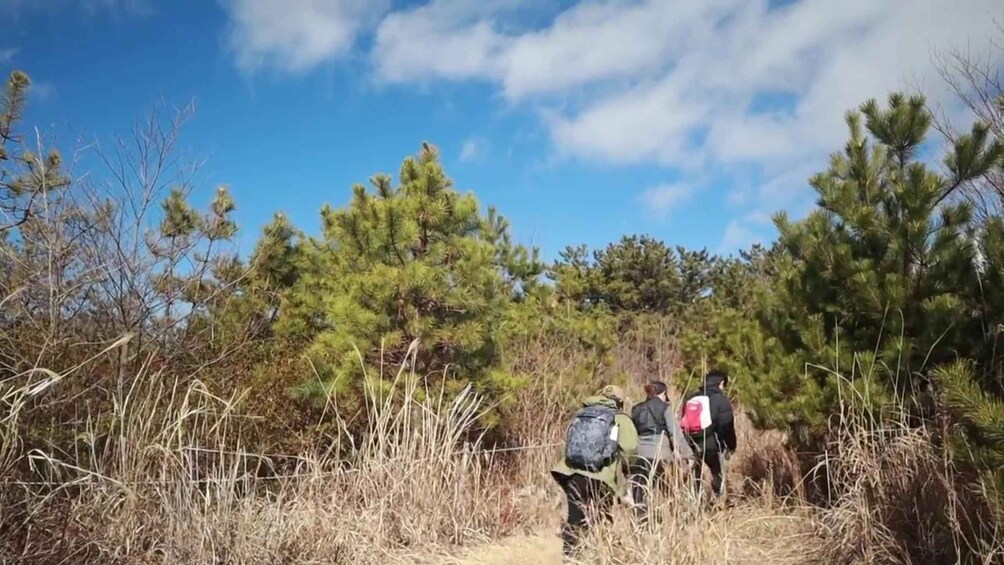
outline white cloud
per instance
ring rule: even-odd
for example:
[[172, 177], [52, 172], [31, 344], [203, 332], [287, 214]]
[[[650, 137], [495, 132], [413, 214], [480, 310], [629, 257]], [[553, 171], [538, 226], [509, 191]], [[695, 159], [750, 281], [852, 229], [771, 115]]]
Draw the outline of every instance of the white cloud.
[[471, 161], [483, 158], [487, 152], [487, 141], [480, 138], [471, 137], [464, 141], [462, 145], [459, 157], [460, 161]]
[[280, 2], [272, 0], [228, 0], [225, 5], [231, 20], [229, 43], [235, 55], [237, 65], [244, 70], [254, 70], [268, 66], [291, 72], [306, 71], [326, 61], [346, 55], [352, 48], [357, 36], [362, 29], [373, 24], [389, 8], [389, 0], [298, 0], [294, 2]]
[[618, 78], [629, 80], [662, 69], [714, 24], [713, 16], [703, 28], [693, 26], [699, 14], [716, 14], [723, 18], [727, 6], [741, 4], [740, 0], [722, 0], [669, 2], [663, 1], [636, 2], [623, 0], [582, 2], [557, 14], [549, 26], [517, 33], [506, 33], [513, 16], [520, 14], [518, 2], [477, 2], [473, 0], [433, 0], [420, 7], [391, 14], [378, 26], [373, 59], [379, 77], [392, 82], [431, 79], [485, 79], [500, 82], [508, 98], [518, 99], [533, 95], [564, 92], [568, 89]]
[[[497, 62], [498, 55], [505, 45], [505, 39], [495, 32], [492, 21], [484, 18], [496, 14], [476, 0], [437, 0], [419, 7], [389, 14], [380, 24], [375, 33], [373, 53], [373, 61], [379, 79], [391, 82], [420, 82], [432, 79], [467, 79], [490, 75]], [[507, 6], [501, 5], [498, 9], [502, 10]]]
[[[767, 0], [599, 0], [582, 2], [556, 14], [544, 28], [507, 32], [507, 11], [472, 10], [472, 0], [433, 0], [418, 8], [390, 14], [378, 27], [372, 57], [378, 77], [393, 82], [472, 79], [495, 82], [510, 101], [532, 100], [545, 106], [546, 121], [556, 148], [564, 154], [621, 163], [650, 162], [674, 167], [698, 165], [804, 161], [836, 149], [844, 137], [843, 112], [871, 97], [881, 97], [918, 79], [935, 99], [946, 95], [932, 62], [932, 50], [972, 41], [977, 49], [996, 29], [991, 16], [1004, 14], [997, 0], [846, 1], [808, 0], [771, 10]], [[755, 97], [783, 93], [793, 102], [784, 112], [764, 113], [751, 110]]]
[[[762, 2], [742, 10], [680, 56], [661, 77], [639, 88], [617, 91], [577, 112], [567, 114], [554, 131], [555, 142], [576, 152], [617, 162], [630, 162], [640, 159], [678, 166], [690, 157], [688, 152], [674, 149], [674, 141], [722, 163], [794, 162], [836, 149], [844, 137], [843, 112], [870, 97], [881, 97], [918, 76], [936, 98], [944, 94], [931, 63], [931, 49], [969, 38], [987, 38], [994, 28], [988, 17], [993, 2], [976, 0], [960, 5], [931, 0], [907, 4], [900, 2], [834, 2], [806, 0], [778, 12], [768, 12]], [[755, 96], [779, 89], [794, 95], [794, 105], [787, 114], [762, 115], [748, 110]], [[702, 132], [708, 132], [703, 142], [691, 141]]]
[[513, 37], [506, 52], [500, 57], [499, 76], [508, 97], [517, 98], [534, 94], [562, 92], [566, 89], [610, 79], [630, 79], [657, 71], [682, 50], [689, 35], [698, 33], [683, 26], [695, 11], [714, 11], [716, 2], [701, 3], [683, 2], [675, 6], [668, 2], [584, 2], [560, 14], [549, 28]]
[[699, 131], [709, 120], [714, 110], [714, 101], [693, 96], [683, 84], [666, 82], [654, 85], [645, 84], [591, 105], [585, 110], [573, 115], [559, 115], [550, 119], [549, 123], [552, 139], [561, 153], [622, 163], [656, 162], [677, 164], [682, 167], [698, 165], [699, 156], [695, 155], [691, 136]]
[[645, 212], [656, 218], [665, 218], [672, 211], [690, 198], [694, 192], [693, 187], [689, 185], [675, 184], [664, 184], [647, 189], [636, 198], [644, 206]]
[[[675, 169], [687, 180], [748, 170], [757, 173], [727, 199], [748, 213], [802, 205], [808, 199], [807, 176], [825, 166], [827, 154], [840, 148], [846, 136], [844, 113], [872, 97], [884, 99], [889, 91], [919, 86], [934, 104], [952, 99], [933, 62], [935, 52], [959, 46], [980, 54], [998, 32], [1004, 13], [1000, 0], [844, 0], [801, 0], [774, 8], [769, 0], [584, 0], [578, 3], [463, 0], [434, 0], [388, 12], [385, 0], [373, 7], [364, 0], [305, 0], [288, 8], [267, 0], [230, 0], [238, 62], [246, 68], [269, 64], [289, 69], [307, 68], [350, 51], [360, 34], [372, 35], [372, 49], [368, 54], [376, 81], [406, 85], [439, 81], [476, 81], [493, 85], [505, 102], [531, 109], [541, 118], [558, 157], [621, 164], [649, 164]], [[729, 226], [725, 239], [735, 243], [753, 237], [745, 217]], [[667, 210], [679, 202], [677, 192], [652, 189], [640, 200], [650, 207], [661, 193]]]
[[11, 64], [15, 56], [19, 50], [18, 48], [5, 48], [0, 50], [0, 64]]

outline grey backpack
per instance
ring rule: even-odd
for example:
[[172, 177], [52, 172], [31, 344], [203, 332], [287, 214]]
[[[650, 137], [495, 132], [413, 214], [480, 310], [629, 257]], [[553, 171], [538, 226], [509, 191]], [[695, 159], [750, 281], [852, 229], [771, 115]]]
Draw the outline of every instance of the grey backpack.
[[615, 422], [616, 409], [601, 405], [593, 405], [582, 408], [574, 417], [567, 431], [565, 447], [565, 459], [567, 464], [574, 469], [590, 472], [597, 472], [612, 461], [619, 447], [616, 437], [612, 432]]

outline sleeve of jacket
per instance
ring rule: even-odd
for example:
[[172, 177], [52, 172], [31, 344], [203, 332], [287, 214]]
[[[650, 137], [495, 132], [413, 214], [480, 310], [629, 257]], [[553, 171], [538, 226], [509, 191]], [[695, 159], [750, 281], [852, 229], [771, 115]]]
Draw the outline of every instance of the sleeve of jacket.
[[674, 452], [685, 458], [693, 458], [693, 452], [688, 441], [686, 440], [679, 422], [678, 416], [671, 405], [667, 407], [664, 417], [670, 432]]
[[737, 447], [737, 442], [734, 419], [734, 415], [731, 403], [725, 395], [716, 395], [719, 400], [719, 406], [716, 411], [715, 426], [716, 433], [719, 444], [724, 446], [729, 452], [734, 452]]
[[638, 434], [633, 422], [628, 414], [618, 414], [616, 418], [619, 429], [618, 438], [618, 442], [622, 454], [625, 458], [630, 459], [636, 455], [638, 447]]

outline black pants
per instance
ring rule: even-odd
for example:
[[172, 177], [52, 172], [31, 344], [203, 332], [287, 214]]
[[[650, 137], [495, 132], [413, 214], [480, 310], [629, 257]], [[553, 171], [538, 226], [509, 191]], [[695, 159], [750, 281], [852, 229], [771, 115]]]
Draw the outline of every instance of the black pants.
[[713, 448], [700, 450], [695, 447], [694, 452], [695, 454], [694, 469], [694, 483], [696, 491], [700, 494], [703, 490], [703, 466], [707, 464], [712, 476], [712, 485], [713, 497], [716, 499], [723, 494], [724, 476], [724, 471], [723, 456], [720, 450]]
[[630, 479], [632, 491], [632, 497], [637, 515], [642, 523], [648, 522], [648, 511], [646, 500], [648, 495], [655, 486], [660, 484], [666, 471], [666, 463], [662, 460], [653, 460], [637, 456], [632, 462], [630, 469]]
[[577, 546], [581, 534], [589, 525], [589, 513], [591, 509], [595, 510], [599, 518], [608, 521], [612, 518], [611, 511], [614, 500], [614, 493], [608, 485], [581, 475], [575, 474], [559, 478], [559, 484], [565, 492], [568, 508], [567, 518], [562, 529], [563, 550], [566, 555], [572, 554]]

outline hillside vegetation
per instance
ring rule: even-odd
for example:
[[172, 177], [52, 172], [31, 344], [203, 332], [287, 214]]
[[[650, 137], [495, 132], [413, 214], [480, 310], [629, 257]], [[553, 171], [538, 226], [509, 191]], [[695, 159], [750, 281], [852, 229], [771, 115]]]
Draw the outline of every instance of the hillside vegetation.
[[234, 199], [221, 187], [203, 210], [191, 203], [195, 170], [179, 157], [179, 134], [192, 112], [152, 112], [127, 132], [88, 147], [84, 161], [71, 164], [21, 122], [31, 89], [27, 74], [9, 76], [0, 110], [0, 559], [20, 563], [476, 563], [524, 550], [544, 562], [556, 559], [562, 496], [546, 472], [558, 455], [566, 421], [582, 396], [610, 382], [625, 386], [634, 400], [650, 378], [672, 382], [680, 394], [713, 365], [731, 372], [740, 419], [740, 447], [729, 470], [730, 506], [713, 511], [697, 507], [681, 480], [654, 502], [656, 520], [637, 528], [625, 512], [586, 542], [584, 563], [994, 563], [1004, 559], [1004, 216], [988, 200], [1004, 203], [1004, 140], [1001, 123], [979, 121], [963, 132], [942, 137], [922, 97], [903, 94], [865, 103], [847, 114], [848, 141], [810, 181], [819, 205], [803, 220], [777, 213], [778, 240], [726, 257], [670, 245], [646, 235], [628, 235], [600, 250], [569, 245], [551, 265], [513, 238], [506, 218], [453, 186], [430, 143], [403, 162], [396, 177], [378, 173], [340, 208], [323, 207], [320, 234], [305, 234], [280, 213], [261, 231], [251, 254], [238, 254]]

